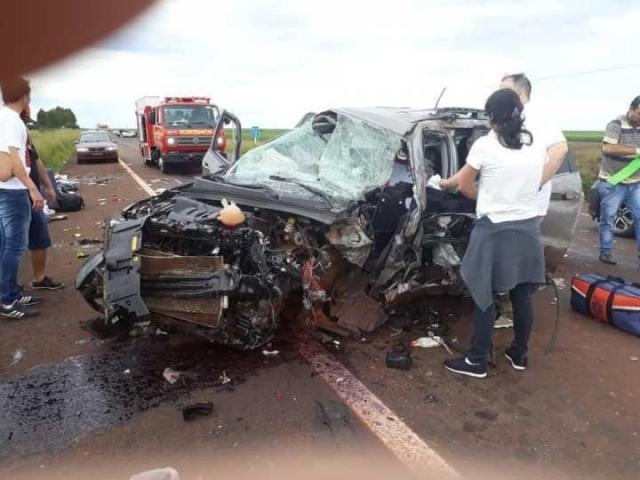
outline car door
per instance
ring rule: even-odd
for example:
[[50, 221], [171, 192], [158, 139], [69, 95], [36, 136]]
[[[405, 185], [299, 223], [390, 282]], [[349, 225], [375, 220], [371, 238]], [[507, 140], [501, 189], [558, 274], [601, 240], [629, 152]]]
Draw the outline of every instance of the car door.
[[[230, 112], [224, 110], [221, 115], [217, 123], [211, 144], [203, 159], [202, 166], [202, 176], [215, 175], [223, 172], [237, 161], [240, 155], [242, 129], [240, 120]], [[226, 145], [225, 150], [221, 152], [218, 146], [224, 143]]]
[[552, 179], [552, 189], [550, 206], [542, 224], [542, 235], [545, 248], [545, 259], [548, 272], [555, 270], [563, 258], [574, 236], [583, 203], [583, 193], [581, 179], [574, 156], [569, 152], [558, 172]]

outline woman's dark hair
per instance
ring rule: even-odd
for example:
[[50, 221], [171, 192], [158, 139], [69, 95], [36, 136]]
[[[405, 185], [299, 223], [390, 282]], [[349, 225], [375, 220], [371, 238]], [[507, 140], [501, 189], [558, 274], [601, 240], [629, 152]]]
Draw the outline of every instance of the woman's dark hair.
[[500, 143], [507, 148], [514, 149], [521, 149], [523, 145], [531, 145], [533, 142], [533, 137], [530, 131], [523, 128], [524, 120], [522, 113], [524, 108], [517, 94], [512, 89], [500, 89], [493, 93], [487, 100], [485, 105], [485, 109], [493, 124]]

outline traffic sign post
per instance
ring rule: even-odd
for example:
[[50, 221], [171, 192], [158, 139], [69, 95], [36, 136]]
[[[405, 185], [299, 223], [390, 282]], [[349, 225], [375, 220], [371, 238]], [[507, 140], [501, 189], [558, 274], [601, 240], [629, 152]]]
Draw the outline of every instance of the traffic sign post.
[[256, 144], [258, 139], [260, 138], [261, 134], [260, 128], [258, 126], [254, 126], [252, 127], [251, 128], [251, 132], [254, 143], [255, 144]]

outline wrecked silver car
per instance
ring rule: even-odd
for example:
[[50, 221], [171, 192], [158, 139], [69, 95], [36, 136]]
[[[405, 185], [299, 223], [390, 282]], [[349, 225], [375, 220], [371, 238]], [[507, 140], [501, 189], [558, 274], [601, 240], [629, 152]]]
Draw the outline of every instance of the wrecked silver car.
[[[104, 250], [88, 260], [77, 276], [76, 286], [93, 307], [104, 314], [106, 323], [126, 322], [153, 312], [176, 327], [207, 337], [211, 340], [244, 349], [256, 348], [268, 341], [284, 319], [300, 315], [309, 326], [345, 335], [358, 335], [384, 324], [388, 310], [428, 295], [465, 295], [465, 289], [458, 273], [474, 220], [475, 203], [456, 193], [445, 193], [428, 186], [428, 178], [436, 173], [447, 178], [463, 166], [472, 142], [489, 131], [488, 120], [482, 111], [470, 109], [442, 109], [422, 110], [372, 108], [364, 109], [338, 109], [306, 115], [294, 130], [239, 157], [241, 124], [230, 112], [223, 112], [213, 139], [234, 128], [237, 140], [233, 151], [223, 155], [211, 148], [203, 160], [203, 178], [132, 205], [106, 227]], [[582, 202], [581, 183], [574, 161], [569, 156], [554, 181], [551, 207], [543, 228], [550, 269], [562, 258], [573, 235]]]

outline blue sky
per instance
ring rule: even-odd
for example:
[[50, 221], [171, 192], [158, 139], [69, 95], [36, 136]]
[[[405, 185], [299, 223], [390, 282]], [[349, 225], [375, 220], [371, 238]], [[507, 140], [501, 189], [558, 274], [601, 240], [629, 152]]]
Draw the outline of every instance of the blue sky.
[[[42, 71], [33, 72], [33, 108], [71, 107], [84, 127], [104, 122], [112, 126], [133, 127], [135, 98], [150, 95], [209, 95], [219, 105], [236, 113], [246, 125], [269, 127], [292, 127], [304, 113], [339, 106], [364, 106], [373, 105], [431, 107], [444, 86], [448, 89], [440, 105], [481, 107], [504, 72], [525, 71], [534, 81], [532, 99], [565, 129], [602, 129], [611, 118], [625, 112], [630, 100], [640, 93], [640, 64], [635, 47], [640, 16], [640, 3], [629, 1], [558, 1], [540, 0], [536, 2], [395, 0], [391, 2], [324, 0], [320, 3], [295, 0], [217, 2], [202, 0], [161, 0], [143, 15], [110, 38]], [[613, 67], [628, 67], [620, 70], [573, 76], [564, 75]]]

